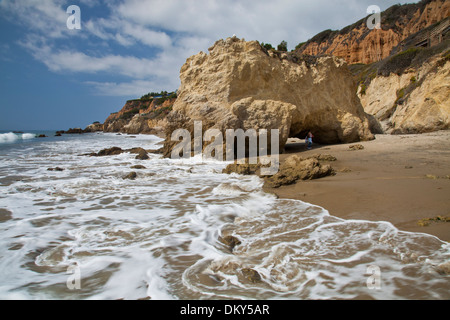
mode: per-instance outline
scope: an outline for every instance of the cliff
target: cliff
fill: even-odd
[[[450,84],[448,66],[450,16],[450,2],[442,0],[424,0],[415,4],[395,5],[381,13],[381,29],[368,30],[367,17],[339,31],[326,30],[320,33],[299,47],[294,54],[314,55],[331,54],[344,59],[348,62],[358,85],[358,94],[365,111],[379,121],[371,127],[378,132],[398,134],[431,132],[450,128],[449,95]]]
[[[360,84],[358,92],[362,104],[366,112],[372,115],[380,122],[383,132],[397,134],[422,133],[450,129],[450,39],[440,45],[432,48],[412,48],[374,64],[363,66],[351,66]]]
[[[344,59],[350,64],[360,63],[369,64],[387,58],[393,53],[399,52],[407,39],[413,35],[425,29],[438,23],[450,15],[450,2],[443,0],[423,0],[416,4],[398,5],[393,6],[381,13],[381,29],[376,29],[370,30],[367,26],[367,17],[339,31],[327,30],[320,33],[298,48],[298,53],[312,55],[331,54]],[[431,42],[439,42],[438,36],[435,38],[429,36]]]
[[[256,41],[247,42],[235,37],[217,41],[207,54],[202,52],[187,59],[180,72],[181,86],[173,110],[168,116],[168,125],[165,133],[169,138],[174,130],[184,128],[193,132],[193,122],[200,119],[203,123],[203,130],[214,128],[219,130],[225,135],[226,129],[256,129],[280,129],[280,148],[282,149],[289,137],[304,137],[308,129],[313,131],[317,142],[328,143],[350,142],[373,139],[369,126],[369,117],[364,111],[356,94],[356,84],[344,60],[330,56],[311,59],[300,56],[278,55],[267,51]],[[177,142],[166,141],[164,153],[167,157]]]
[[[106,119],[103,125],[103,130],[106,132],[120,132],[132,134],[160,134],[160,133],[165,125],[165,116],[170,112],[175,101],[176,97],[172,95],[164,97],[139,99],[127,101],[123,108],[119,112],[113,113]]]
[[[395,5],[381,13],[381,29],[369,30],[366,24],[367,17],[339,31],[327,30],[318,34],[293,52],[267,51],[256,42],[248,42],[234,38],[217,41],[208,54],[202,53],[189,58],[180,73],[181,85],[178,99],[154,99],[149,95],[137,100],[128,101],[120,111],[109,116],[101,128],[107,132],[144,133],[158,134],[162,131],[169,135],[177,129],[186,128],[192,132],[194,120],[202,120],[205,131],[210,128],[216,128],[223,132],[227,129],[279,129],[281,149],[289,137],[304,137],[306,130],[314,130],[316,142],[323,143],[351,142],[373,138],[371,133],[421,133],[449,128],[448,95],[449,90],[448,63],[450,1],[440,0],[423,0],[416,4]],[[175,143],[166,142],[165,152],[169,154]],[[90,126],[89,130],[100,130],[98,124]],[[348,63],[353,74],[353,78],[347,67]]]

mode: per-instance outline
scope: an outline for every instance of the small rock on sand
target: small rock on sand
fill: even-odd
[[[360,144],[355,144],[357,145],[353,145],[349,146],[349,148],[351,151],[362,150],[364,149],[364,146]]]

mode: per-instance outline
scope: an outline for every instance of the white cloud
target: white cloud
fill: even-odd
[[[102,4],[102,0],[78,0],[81,4],[82,6],[93,7],[97,6]]]
[[[242,1],[233,0],[229,1],[217,0],[185,0],[181,1],[165,0],[126,0],[117,7],[117,14],[123,18],[146,26],[159,27],[176,32],[180,32],[209,38],[212,42],[235,34],[248,40],[259,40],[263,42],[270,42],[277,44],[286,39],[293,47],[298,43],[306,39],[308,35],[323,30],[322,26],[317,27],[323,17],[323,26],[328,25],[335,20],[339,20],[338,14],[346,16],[343,12],[342,2],[317,0],[313,1],[274,0]],[[361,11],[361,17],[365,15],[365,11]]]
[[[32,42],[28,42],[23,45],[27,47],[32,51],[35,58],[45,64],[52,72],[69,73],[88,73],[92,74],[99,73],[107,73],[134,78],[142,79],[151,76],[162,76],[161,72],[157,66],[159,58],[153,59],[138,58],[133,56],[110,55],[96,56],[88,55],[83,52],[78,51],[60,50],[56,50],[50,46],[43,44],[36,44]]]
[[[101,18],[100,18],[96,20],[91,20],[83,21],[82,28],[90,33],[96,37],[97,37],[103,40],[111,40],[112,36],[110,32],[108,32],[105,28],[105,19]]]
[[[58,0],[18,0],[14,1],[10,0],[4,0],[0,2],[0,10],[6,13],[5,17],[12,19],[16,22],[25,26],[34,32],[38,32],[44,34],[49,38],[57,38],[61,37],[68,32],[66,24],[68,16],[63,5],[66,1]]]
[[[116,32],[114,39],[121,45],[127,47],[131,46],[136,44],[136,41],[130,37],[126,36],[121,35],[123,34],[117,33]]]
[[[124,19],[120,19],[114,16],[109,19],[101,18],[87,20],[84,24],[84,26],[89,33],[105,41],[114,40],[124,46],[130,46],[139,43],[150,47],[167,48],[172,45],[172,40],[165,32],[153,30],[149,28]]]
[[[130,21],[126,21],[121,23],[121,29],[123,33],[134,38],[135,39],[146,45],[151,46],[166,48],[170,48],[172,44],[172,40],[166,33],[158,31],[154,31],[145,27],[128,22]]]
[[[353,0],[341,1],[319,0],[230,0],[226,1],[222,0],[124,0],[114,9],[116,15],[144,26],[161,28],[168,30],[210,39],[212,43],[216,40],[234,35],[249,40],[258,40],[262,42],[270,42],[275,45],[279,44],[282,40],[286,40],[290,48],[294,48],[298,43],[307,40],[324,29],[339,29],[353,23],[367,15],[366,10],[369,5],[373,4],[374,0]],[[383,0],[384,9],[399,2],[404,3],[412,1]]]
[[[178,86],[179,70],[188,57],[201,51],[206,51],[216,40],[234,35],[247,40],[258,40],[275,46],[283,40],[287,41],[290,49],[325,29],[336,29],[344,27],[367,15],[366,10],[373,0],[330,1],[326,0],[181,0],[118,0],[111,2],[79,0],[82,13],[82,30],[74,32],[67,30],[66,23],[68,16],[65,10],[70,1],[56,0],[0,0],[0,15],[7,16],[29,29],[29,34],[19,42],[39,61],[45,64],[51,72],[85,74],[89,84],[96,88],[99,94],[124,95],[144,94],[149,91],[172,90]],[[105,83],[94,81],[89,75],[107,74],[112,80]],[[383,1],[384,9],[398,2],[398,0]],[[113,51],[118,44],[120,51]],[[84,41],[71,41],[75,39]]]
[[[69,75],[76,73],[96,75],[102,76],[109,75],[111,79],[118,78],[128,78],[130,82],[108,82],[104,83],[93,81],[85,81],[98,89],[97,93],[103,95],[110,94],[114,96],[128,95],[132,92],[141,95],[150,91],[173,90],[177,89],[179,85],[179,69],[185,61],[183,53],[190,49],[184,48],[173,48],[168,52],[163,52],[157,55],[147,58],[140,58],[130,55],[106,54],[90,55],[81,51],[61,49],[56,49],[47,43],[45,38],[28,37],[21,45],[30,51],[35,59],[45,64],[50,71]],[[162,88],[157,89],[153,87]]]

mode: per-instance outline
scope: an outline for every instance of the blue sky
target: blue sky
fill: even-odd
[[[394,4],[419,1],[377,0],[354,0],[336,1],[314,0],[134,0],[0,0],[0,130],[65,130],[71,127],[84,127],[95,121],[103,122],[110,113],[120,110],[128,99],[138,98],[149,92],[162,90],[173,91],[179,87],[179,70],[188,57],[201,51],[206,51],[216,40],[226,38],[234,34],[238,37],[277,45],[283,40],[287,41],[290,49],[326,29],[340,29],[366,16],[368,5],[377,5],[383,10]],[[81,11],[81,30],[69,30],[66,23],[71,15],[65,11],[71,5],[78,5]]]

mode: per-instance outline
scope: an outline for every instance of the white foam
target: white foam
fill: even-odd
[[[33,139],[37,136],[35,134],[29,133],[16,133],[10,132],[8,133],[4,133],[0,134],[0,143],[11,143],[16,142],[20,140],[26,140]]]
[[[6,133],[0,134],[0,143],[9,143],[14,142],[18,140],[19,140],[19,136],[11,132],[10,133]]]
[[[126,153],[111,157],[90,157],[78,155],[116,146],[124,149],[140,146],[150,149],[158,139],[148,136],[127,137],[111,134],[81,136],[27,148],[26,153],[18,147],[2,157],[0,171],[6,176],[27,176],[4,187],[0,199],[0,207],[11,211],[12,218],[0,224],[0,272],[4,278],[0,291],[0,297],[53,298],[73,297],[76,292],[54,291],[54,287],[63,287],[68,276],[65,272],[68,265],[77,265],[81,268],[83,297],[94,299],[135,299],[149,297],[153,299],[232,298],[236,299],[299,298],[352,298],[358,295],[369,294],[374,297],[403,298],[397,285],[403,281],[426,297],[448,298],[448,293],[436,292],[426,296],[437,286],[449,287],[443,278],[436,277],[432,269],[450,258],[450,246],[434,237],[422,234],[401,232],[389,223],[338,219],[323,209],[301,201],[283,200],[262,192],[263,181],[255,176],[226,175],[221,173],[226,163],[198,159],[172,160],[153,155],[146,161],[135,160],[135,155]],[[367,293],[365,272],[368,264],[377,264],[383,272],[383,291],[379,294]],[[242,241],[232,251],[219,241],[219,236],[232,235]],[[243,268],[255,269],[261,276],[261,283],[250,283],[241,272]],[[137,171],[137,180],[121,179],[136,164],[142,164],[147,168]],[[64,172],[48,172],[48,167],[63,167]]]
[[[37,136],[36,135],[31,133],[24,133],[21,138],[24,140],[33,139]]]

